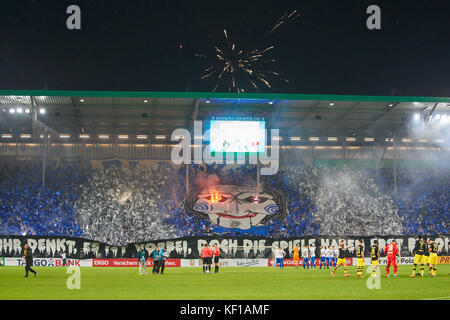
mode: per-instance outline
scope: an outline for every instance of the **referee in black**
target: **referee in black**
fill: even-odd
[[[37,276],[37,272],[32,269],[33,264],[33,260],[32,251],[29,247],[28,244],[25,244],[24,249],[24,253],[23,258],[25,261],[25,271],[26,273],[24,277],[26,278],[28,277],[28,273],[29,271],[33,273],[34,273],[35,277]]]

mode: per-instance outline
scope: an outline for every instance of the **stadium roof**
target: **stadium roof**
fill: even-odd
[[[280,129],[281,136],[334,136],[339,137],[360,136],[384,137],[395,131],[407,135],[406,123],[418,112],[428,116],[434,112],[450,112],[450,98],[432,97],[376,96],[341,95],[286,94],[172,92],[68,91],[40,91],[0,90],[0,133],[31,133],[32,127],[31,114],[12,114],[8,110],[18,108],[38,110],[43,107],[46,111],[44,115],[36,112],[37,119],[50,128],[61,134],[69,134],[77,137],[82,132],[96,137],[100,134],[155,135],[169,136],[175,128],[192,128],[193,119],[202,120],[212,116],[250,116],[266,118],[269,127]]]

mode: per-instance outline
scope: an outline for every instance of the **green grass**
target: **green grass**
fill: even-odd
[[[381,288],[370,290],[366,287],[367,275],[364,269],[364,279],[356,278],[356,267],[349,267],[350,278],[344,277],[342,268],[338,270],[335,278],[331,277],[329,270],[302,270],[289,267],[282,270],[271,268],[221,268],[220,274],[202,274],[201,268],[166,268],[165,275],[155,275],[151,274],[139,276],[137,268],[81,268],[81,290],[70,290],[65,286],[68,275],[65,268],[36,267],[38,274],[37,279],[31,274],[29,278],[24,278],[24,267],[0,267],[0,299],[149,299],[170,300],[185,299],[202,300],[206,299],[225,300],[254,300],[265,299],[269,300],[328,299],[450,299],[450,265],[439,265],[436,278],[429,278],[426,270],[424,278],[409,278],[412,266],[399,266],[399,279],[380,279]]]

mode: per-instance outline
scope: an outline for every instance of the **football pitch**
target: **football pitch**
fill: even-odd
[[[335,299],[350,300],[373,299],[419,299],[450,300],[450,265],[439,265],[436,278],[430,278],[426,268],[424,277],[409,278],[413,266],[399,266],[399,279],[384,278],[384,269],[381,265],[381,277],[379,281],[379,289],[369,289],[367,283],[369,274],[364,269],[364,278],[356,278],[356,267],[348,267],[351,277],[345,278],[341,267],[337,272],[335,278],[331,277],[330,270],[306,270],[289,267],[282,270],[271,268],[252,267],[246,268],[221,268],[219,274],[203,274],[200,268],[166,268],[165,274],[152,274],[150,268],[147,275],[139,275],[137,268],[96,268],[82,267],[80,273],[81,289],[68,290],[66,283],[69,275],[64,267],[34,267],[38,274],[36,279],[32,273],[28,278],[24,278],[24,267],[0,267],[0,300],[19,299],[45,300],[50,299],[78,299],[82,300],[101,299],[141,299],[164,300],[292,300],[309,299],[318,300]]]

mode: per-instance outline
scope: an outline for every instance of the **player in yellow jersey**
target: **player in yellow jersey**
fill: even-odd
[[[429,266],[429,274],[433,277],[437,276],[436,275],[436,267],[438,259],[437,253],[438,251],[438,247],[436,243],[435,243],[433,239],[429,239],[429,258],[428,262]]]
[[[337,269],[340,265],[343,265],[344,269],[344,273],[345,277],[349,277],[350,275],[347,271],[347,267],[346,260],[348,252],[348,247],[345,246],[345,241],[341,239],[340,243],[339,247],[338,245],[339,254],[336,265],[334,267],[331,273],[333,278]]]
[[[356,255],[358,259],[357,262],[357,275],[359,278],[363,278],[362,273],[364,266],[364,253],[363,240],[359,240],[359,244],[356,249]]]
[[[376,270],[378,269],[379,265],[380,254],[377,240],[374,240],[374,245],[371,246],[370,257],[371,255],[372,272],[371,277],[375,277],[376,275]]]
[[[421,271],[423,266],[422,261],[424,259],[422,259],[424,251],[424,248],[421,235],[420,237],[419,235],[416,241],[415,247],[413,251],[414,259],[414,264],[413,268],[412,273],[410,276],[410,277],[414,277],[416,276],[415,271],[416,273],[417,264],[421,264]]]
[[[293,251],[293,258],[295,265],[296,268],[298,268],[300,260],[299,255],[299,253],[300,249],[299,244],[295,244],[297,245],[294,247],[292,251]]]

